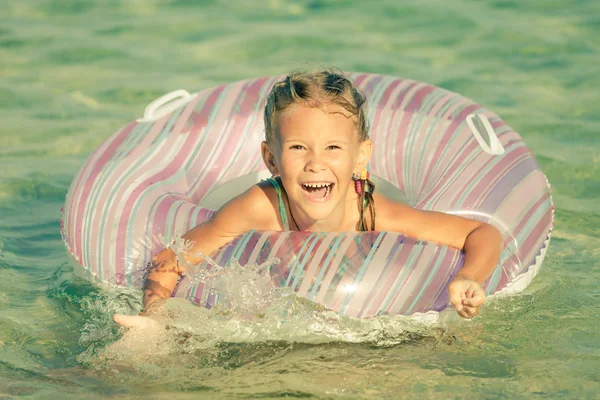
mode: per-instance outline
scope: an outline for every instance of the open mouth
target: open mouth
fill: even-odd
[[[308,197],[316,200],[325,198],[331,194],[332,189],[334,185],[333,183],[325,182],[316,182],[314,183],[305,183],[301,185],[304,191],[308,196]]]

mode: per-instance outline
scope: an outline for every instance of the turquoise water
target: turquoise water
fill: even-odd
[[[237,2],[177,0],[31,1],[0,2],[0,353],[0,398],[224,398],[596,398],[600,396],[600,123],[600,3],[596,1],[418,1],[413,6],[396,1],[356,2],[341,0]],[[540,274],[524,294],[488,303],[481,318],[436,329],[390,320],[367,322],[345,320],[295,303],[282,326],[262,326],[260,321],[237,321],[195,310],[178,309],[179,316],[192,315],[195,325],[189,334],[180,317],[169,331],[121,333],[110,320],[113,311],[136,308],[136,295],[103,291],[75,276],[59,234],[60,210],[70,182],[91,151],[118,128],[141,114],[147,102],[176,88],[195,90],[235,80],[282,73],[311,63],[335,65],[345,70],[390,74],[430,82],[472,98],[500,114],[531,146],[552,184],[556,210],[556,225],[547,257]]]

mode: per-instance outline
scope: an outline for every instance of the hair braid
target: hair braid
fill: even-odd
[[[372,194],[375,189],[375,184],[368,178],[359,182],[362,188],[361,192],[358,198],[359,220],[356,227],[358,231],[375,231],[375,202]],[[370,223],[367,225],[367,217],[364,211],[368,209],[370,216]]]

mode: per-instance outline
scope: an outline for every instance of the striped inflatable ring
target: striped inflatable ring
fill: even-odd
[[[227,84],[191,95],[184,91],[174,92],[150,104],[141,119],[124,126],[93,152],[72,183],[66,198],[61,229],[67,248],[83,270],[97,280],[119,286],[140,286],[147,263],[162,247],[161,239],[185,232],[210,217],[217,204],[210,204],[211,195],[224,185],[248,187],[267,174],[258,149],[264,136],[263,107],[271,86],[282,77],[270,77]],[[506,239],[498,267],[483,285],[489,295],[522,291],[537,273],[548,246],[553,222],[553,206],[549,185],[534,156],[517,133],[492,112],[466,98],[437,87],[412,80],[372,74],[354,74],[350,76],[369,99],[369,117],[374,150],[369,171],[394,187],[414,208],[442,211],[488,222],[500,229]],[[291,288],[296,294],[347,316],[363,318],[381,315],[413,315],[436,314],[448,307],[447,285],[463,263],[463,254],[453,248],[417,241],[392,232],[348,233],[249,231],[210,256],[220,265],[262,263],[276,258],[281,261],[270,269],[273,284]],[[173,295],[210,308],[218,301],[219,292],[185,276]],[[197,268],[212,268],[208,261]]]

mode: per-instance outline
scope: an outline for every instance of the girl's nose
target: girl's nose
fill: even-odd
[[[326,164],[322,156],[318,154],[313,153],[309,155],[309,156],[305,167],[307,171],[317,173],[322,171],[326,169]]]

